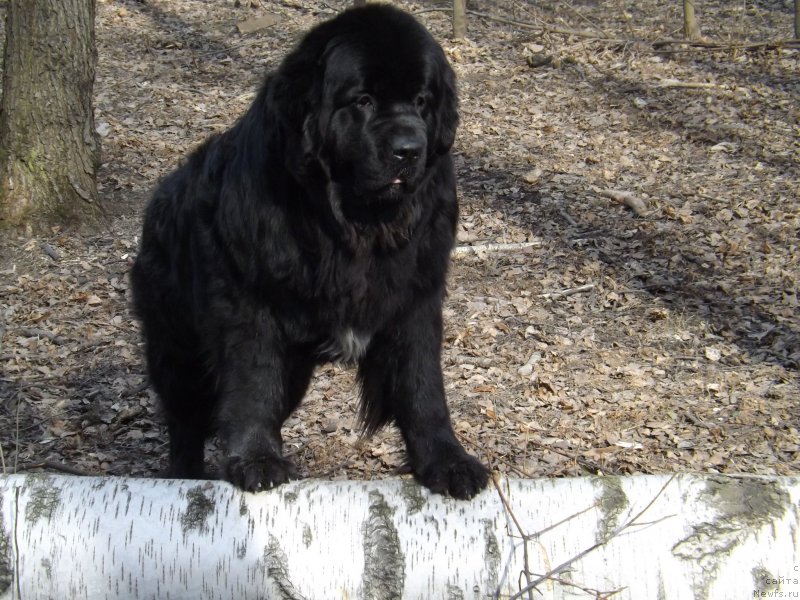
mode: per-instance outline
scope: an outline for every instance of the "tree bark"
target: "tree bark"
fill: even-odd
[[[453,35],[454,39],[462,39],[466,37],[467,29],[466,0],[453,0]]]
[[[412,481],[299,481],[259,494],[244,493],[224,482],[75,477],[38,474],[0,476],[0,599],[230,599],[328,600],[333,598],[443,600],[475,598],[554,599],[605,597],[613,591],[615,600],[763,597],[754,593],[779,589],[800,593],[800,548],[795,541],[800,521],[800,478],[700,475],[575,478],[552,480],[501,480],[468,503],[433,495]]]
[[[102,212],[97,199],[96,178],[100,147],[94,124],[92,97],[96,60],[94,33],[95,0],[9,0],[7,5],[2,102],[0,108],[0,226],[43,231],[54,225],[82,225],[91,227],[99,222]]]
[[[702,36],[697,21],[695,13],[695,0],[683,0],[684,14],[684,34],[687,39],[694,41],[700,40]]]

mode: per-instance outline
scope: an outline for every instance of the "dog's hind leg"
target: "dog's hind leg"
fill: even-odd
[[[169,465],[166,475],[171,478],[194,479],[206,478],[204,466],[204,444],[207,432],[207,424],[199,423],[187,418],[179,419],[168,417],[167,422],[169,437]]]
[[[169,464],[163,475],[171,478],[200,479],[206,476],[204,468],[204,442],[211,432],[212,416],[217,394],[216,378],[208,360],[198,352],[199,343],[194,338],[188,343],[186,333],[170,330],[161,323],[161,327],[149,326],[146,338],[146,354],[149,378],[160,399],[169,434]]]

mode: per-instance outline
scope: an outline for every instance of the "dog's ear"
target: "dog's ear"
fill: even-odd
[[[436,124],[435,147],[437,154],[447,153],[453,145],[458,124],[458,101],[455,75],[442,51],[440,59],[440,77],[438,95],[439,104],[436,110]]]
[[[307,125],[307,117],[318,112],[321,99],[322,66],[320,53],[308,44],[307,40],[286,58],[270,81],[270,107],[282,122],[294,134],[301,134]]]
[[[310,32],[284,60],[266,84],[268,88],[267,110],[271,112],[282,133],[286,164],[291,171],[300,176],[304,174],[315,149],[319,146],[317,121],[322,101],[322,87],[324,76],[325,49],[330,36],[325,24]]]

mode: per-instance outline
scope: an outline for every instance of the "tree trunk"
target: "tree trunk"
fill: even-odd
[[[800,0],[795,0],[794,5],[794,37],[796,40],[800,40]]]
[[[683,0],[684,14],[684,34],[687,39],[694,41],[701,40],[701,33],[697,21],[695,13],[695,0]]]
[[[800,593],[800,546],[795,542],[800,521],[800,478],[699,475],[576,478],[552,480],[501,480],[468,503],[433,495],[412,481],[300,481],[258,494],[244,493],[223,482],[74,477],[42,475],[0,476],[0,599],[231,599],[326,600],[342,598],[372,600],[444,600],[481,598],[566,599],[603,597],[615,591],[614,600],[709,598],[753,598],[777,589]]]
[[[54,225],[94,225],[100,220],[101,210],[98,203],[95,177],[99,161],[99,140],[95,130],[92,103],[92,94],[96,61],[94,34],[95,0],[9,0],[7,8],[2,101],[0,108],[0,226],[26,228],[31,231],[43,231]]]
[[[453,0],[453,35],[454,39],[462,39],[466,37],[467,29],[466,0]]]

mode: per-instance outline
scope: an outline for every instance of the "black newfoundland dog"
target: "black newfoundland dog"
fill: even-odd
[[[187,478],[203,477],[204,439],[216,431],[226,452],[223,477],[247,491],[266,489],[295,477],[295,468],[282,454],[281,426],[303,397],[315,365],[327,361],[357,362],[363,426],[368,434],[393,421],[403,435],[413,476],[432,491],[469,499],[487,485],[487,469],[465,451],[454,435],[445,401],[441,367],[442,303],[458,208],[450,150],[458,121],[454,75],[440,46],[413,17],[383,4],[350,10],[314,28],[266,80],[248,112],[229,130],[208,140],[161,183],[147,209],[139,254],[132,272],[135,309],[143,324],[150,378],[164,405],[169,431],[169,476]]]

